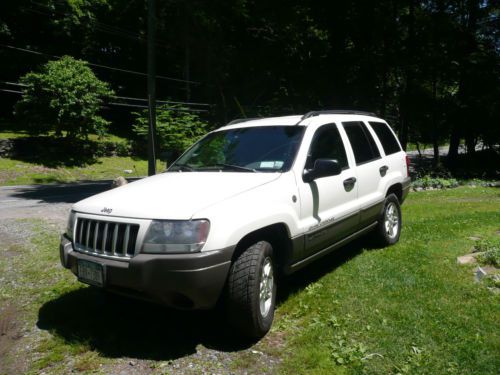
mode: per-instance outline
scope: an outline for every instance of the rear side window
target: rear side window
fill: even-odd
[[[364,123],[357,121],[351,122],[342,122],[352,147],[357,165],[372,161],[380,158],[380,153],[374,140]]]
[[[401,151],[399,143],[387,124],[379,122],[369,122],[369,123],[377,135],[383,147],[385,154],[388,155],[396,153]]]
[[[344,145],[338,130],[335,124],[329,124],[320,127],[315,133],[309,152],[309,154],[305,168],[310,169],[314,166],[314,162],[318,159],[336,159],[343,170],[348,168],[348,162]]]

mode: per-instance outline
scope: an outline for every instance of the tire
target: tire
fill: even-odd
[[[402,224],[402,219],[401,210],[398,198],[393,194],[391,194],[386,197],[384,204],[384,208],[374,233],[376,242],[382,246],[389,246],[398,242],[400,237]]]
[[[232,326],[238,330],[241,334],[250,338],[261,338],[270,330],[273,321],[276,295],[276,279],[274,270],[273,253],[272,246],[267,242],[261,241],[252,245],[241,253],[231,266],[228,278],[226,302],[228,317]]]

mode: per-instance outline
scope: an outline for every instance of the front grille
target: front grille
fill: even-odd
[[[100,255],[130,258],[134,256],[136,243],[140,225],[136,224],[121,223],[79,218],[76,225],[75,242],[75,246],[77,250]]]

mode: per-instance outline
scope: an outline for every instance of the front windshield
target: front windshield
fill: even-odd
[[[240,128],[214,132],[209,134],[197,143],[184,154],[170,167],[168,171],[217,171],[222,170],[248,172],[282,172],[290,169],[298,149],[305,128],[301,126],[263,126],[255,127]]]

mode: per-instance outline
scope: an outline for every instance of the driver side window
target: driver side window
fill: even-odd
[[[312,169],[316,160],[319,159],[335,159],[343,170],[348,168],[348,161],[344,145],[341,137],[335,124],[328,124],[320,127],[316,132],[314,136],[310,147],[306,164],[306,169]]]

